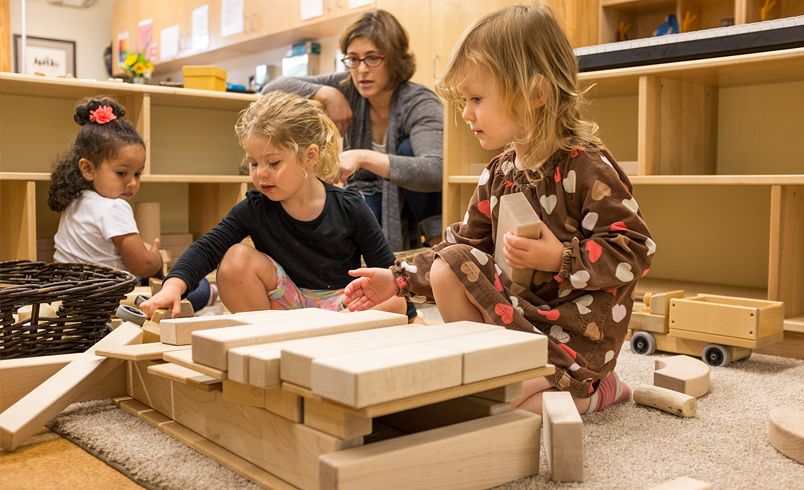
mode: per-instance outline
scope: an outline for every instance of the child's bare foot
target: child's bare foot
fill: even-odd
[[[590,398],[589,408],[585,413],[587,414],[601,411],[612,405],[631,399],[631,390],[629,386],[618,378],[616,374],[613,372],[600,382],[597,389]]]

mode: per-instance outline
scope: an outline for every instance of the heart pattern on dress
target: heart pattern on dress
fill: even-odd
[[[567,343],[570,339],[570,335],[563,330],[560,326],[556,325],[552,325],[550,331],[548,335],[558,342],[563,343]]]
[[[416,274],[418,270],[416,265],[410,264],[406,261],[403,261],[400,265],[408,272],[412,274]]]
[[[600,258],[602,256],[603,250],[602,246],[595,240],[589,240],[585,243],[584,248],[588,253],[589,260],[593,263],[596,263]]]
[[[567,173],[567,174],[562,183],[564,190],[568,193],[574,193],[576,188],[576,173],[573,169]]]
[[[604,356],[604,363],[607,363],[614,359],[614,351],[610,350],[606,352]]]
[[[508,324],[512,323],[513,319],[513,308],[509,305],[501,303],[497,303],[494,309],[495,313],[501,318],[504,324]]]
[[[485,167],[481,174],[478,181],[478,186],[481,186],[486,185],[490,177],[490,173],[488,169],[486,168]]]
[[[536,311],[539,314],[543,316],[547,319],[551,321],[557,321],[560,317],[560,310],[554,309],[544,310],[537,308]]]
[[[489,200],[485,199],[478,202],[476,206],[477,206],[478,211],[480,212],[487,217],[491,218],[491,205]]]
[[[623,282],[631,282],[634,278],[631,265],[624,262],[620,262],[617,266],[615,273],[616,277]]]
[[[600,180],[596,180],[593,185],[591,192],[591,196],[593,200],[598,201],[602,199],[611,195],[611,188],[606,184]]]
[[[612,309],[612,317],[614,321],[618,323],[622,321],[625,317],[627,313],[627,310],[625,306],[621,304],[616,304]]]
[[[490,199],[490,211],[493,212],[493,211],[496,206],[498,202],[498,199],[496,195],[492,195]]]
[[[580,314],[584,315],[589,313],[592,311],[587,307],[593,303],[593,298],[590,294],[586,294],[572,301],[576,304],[576,305]]]
[[[480,275],[480,270],[476,264],[472,262],[463,262],[460,267],[460,269],[465,275],[468,281],[473,283],[477,281]]]
[[[481,266],[483,266],[488,262],[489,258],[489,256],[476,248],[471,248],[470,252],[476,260]]]
[[[582,289],[586,288],[590,275],[588,271],[584,270],[580,270],[570,275],[570,282],[575,289]]]
[[[599,217],[598,213],[594,212],[588,212],[584,217],[582,221],[582,227],[589,231],[593,231],[597,222]]]
[[[647,254],[650,255],[654,254],[656,250],[656,244],[649,236],[646,240],[646,244],[648,249]]]
[[[447,227],[445,231],[445,239],[448,243],[455,244],[456,240],[453,232],[451,227]]]
[[[540,196],[539,201],[541,205],[545,210],[547,214],[551,214],[557,202],[557,198],[556,195],[544,196]]]
[[[630,199],[625,199],[621,201],[623,205],[634,213],[638,213],[637,212],[639,208],[638,204],[635,198],[631,197]]]

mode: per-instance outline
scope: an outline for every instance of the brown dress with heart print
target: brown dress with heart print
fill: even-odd
[[[544,178],[530,182],[525,172],[516,168],[514,151],[500,154],[485,168],[470,202],[464,221],[447,227],[443,243],[406,261],[400,259],[392,268],[403,288],[400,293],[415,302],[433,301],[429,278],[430,267],[436,255],[448,263],[468,292],[496,324],[507,328],[547,335],[549,340],[549,362],[556,366],[553,385],[578,397],[589,397],[599,381],[613,371],[627,331],[636,281],[647,273],[656,246],[632,196],[630,181],[607,151],[557,151],[544,166]],[[523,192],[543,222],[565,246],[559,273],[536,271],[529,289],[513,283],[494,261],[494,242],[498,220],[498,203],[501,195]]]

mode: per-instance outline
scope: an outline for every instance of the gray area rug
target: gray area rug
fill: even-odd
[[[582,483],[560,484],[550,482],[544,451],[541,457],[540,474],[498,487],[505,490],[553,488],[646,489],[681,476],[686,476],[713,483],[716,489],[804,489],[804,467],[777,452],[768,441],[768,412],[776,406],[804,407],[804,361],[755,354],[750,360],[711,370],[712,391],[700,399],[697,418],[681,418],[629,402],[613,407],[602,413],[585,416],[586,481]],[[146,487],[163,489],[251,488],[252,484],[154,428],[106,402],[72,405],[53,422],[52,429],[75,441]],[[629,385],[652,384],[653,361],[661,356],[640,356],[634,354],[625,346],[616,371]]]

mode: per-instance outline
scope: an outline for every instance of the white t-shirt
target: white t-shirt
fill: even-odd
[[[139,232],[130,203],[121,198],[112,199],[101,196],[93,190],[84,190],[67,208],[61,215],[58,230],[55,236],[55,248],[54,259],[58,262],[79,262],[105,265],[123,270],[127,270],[120,254],[112,241],[112,237]]]

